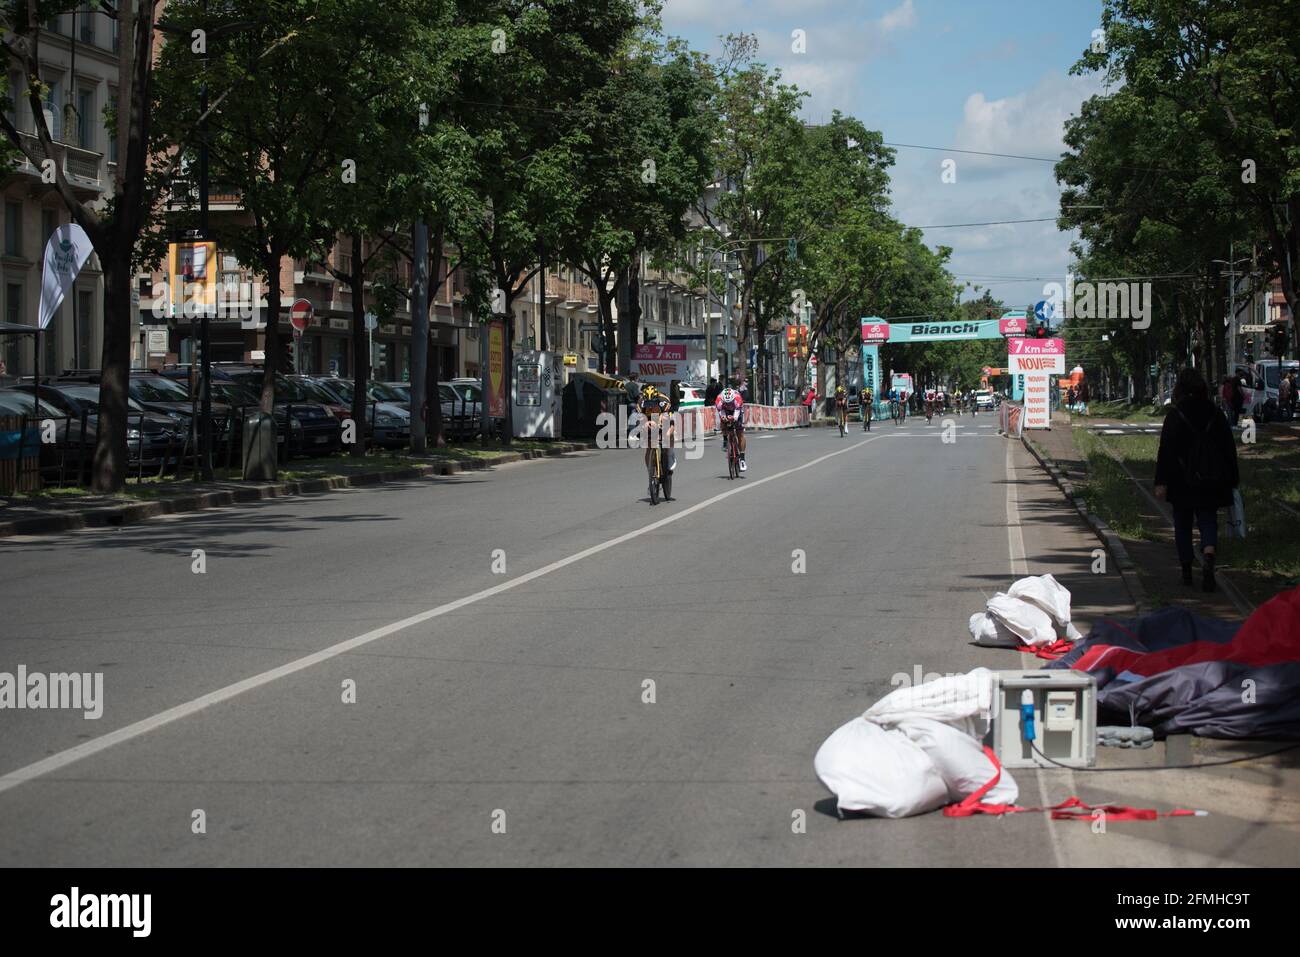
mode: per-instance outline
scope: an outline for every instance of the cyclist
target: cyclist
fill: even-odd
[[[638,399],[637,410],[644,417],[646,441],[645,462],[648,474],[652,471],[652,449],[657,445],[668,450],[668,468],[671,473],[675,468],[675,451],[673,447],[674,429],[674,421],[669,398],[652,385],[646,385]],[[652,426],[658,426],[659,436],[652,435]],[[671,500],[665,494],[665,501]]]
[[[747,470],[746,455],[746,443],[744,431],[744,402],[739,392],[729,385],[718,396],[715,401],[720,431],[724,420],[728,420],[736,430],[739,453],[739,467],[742,472]],[[724,431],[723,444],[724,458],[727,453],[727,439]]]
[[[838,385],[835,391],[834,400],[836,415],[836,419],[841,431],[844,432],[847,416],[847,394],[843,385]]]
[[[899,390],[898,405],[898,414],[897,423],[901,424],[905,422],[907,413],[907,405],[909,397],[908,393],[904,390]]]
[[[874,394],[870,388],[864,387],[859,396],[860,408],[860,413],[864,426],[864,431],[869,431],[874,410]]]

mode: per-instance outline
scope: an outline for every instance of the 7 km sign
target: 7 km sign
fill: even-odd
[[[1056,338],[1050,339],[1009,338],[1007,342],[1008,346],[1008,363],[1011,374],[1025,373],[1065,374],[1065,344],[1063,339]]]

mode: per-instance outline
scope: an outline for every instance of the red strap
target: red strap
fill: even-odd
[[[1039,658],[1051,661],[1058,659],[1068,652],[1074,647],[1074,643],[1067,639],[1056,639],[1052,644],[1036,646],[1030,646],[1023,643],[1018,646],[1016,650],[1022,653],[1030,653]]]
[[[1001,815],[1014,813],[1037,812],[1050,813],[1052,820],[1095,820],[1100,815],[1110,821],[1149,821],[1161,817],[1194,816],[1199,813],[1193,810],[1179,809],[1161,813],[1151,809],[1109,804],[1097,806],[1088,805],[1076,796],[1072,796],[1056,805],[1045,807],[1023,807],[1007,804],[987,804],[980,799],[999,782],[1002,768],[995,754],[988,746],[982,749],[994,767],[993,777],[973,793],[957,803],[946,806],[942,809],[946,817],[969,817],[978,814]]]

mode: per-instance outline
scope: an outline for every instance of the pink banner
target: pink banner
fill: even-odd
[[[999,329],[1002,335],[1007,336],[1023,336],[1027,330],[1027,319],[1018,317],[1000,319],[999,324]]]
[[[1008,356],[1030,356],[1065,355],[1065,344],[1062,338],[1046,338],[1042,339],[1028,338],[1021,339],[1008,339]]]
[[[861,326],[862,341],[866,343],[876,343],[889,341],[890,336],[890,327],[888,323],[871,323],[863,322]]]

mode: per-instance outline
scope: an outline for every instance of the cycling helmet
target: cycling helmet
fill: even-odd
[[[642,399],[654,399],[660,395],[659,391],[652,385],[646,385],[642,392]]]
[[[722,402],[727,403],[734,403],[738,397],[738,393],[730,387],[724,389],[720,395]]]

